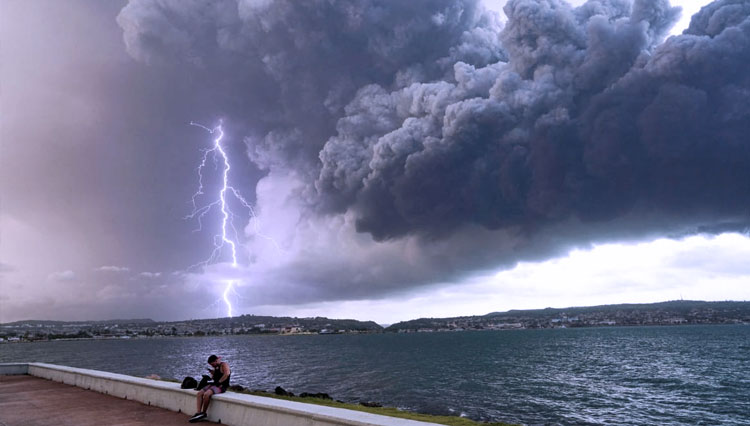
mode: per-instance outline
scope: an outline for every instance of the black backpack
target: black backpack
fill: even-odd
[[[183,389],[194,389],[197,387],[198,383],[193,377],[185,377],[181,385],[182,390]]]

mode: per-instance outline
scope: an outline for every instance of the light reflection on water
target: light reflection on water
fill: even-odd
[[[413,410],[441,414],[465,414],[474,419],[532,424],[712,424],[733,425],[750,424],[750,327],[740,326],[697,326],[442,333],[304,336],[240,336],[79,341],[0,345],[0,362],[40,361],[142,376],[152,374],[179,379],[204,373],[208,354],[217,353],[232,365],[232,381],[254,389],[270,390],[279,385],[293,392],[325,392],[342,401],[372,401]]]

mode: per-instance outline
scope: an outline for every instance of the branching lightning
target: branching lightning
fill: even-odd
[[[220,258],[225,248],[229,248],[232,267],[237,267],[238,263],[237,254],[237,247],[239,243],[239,234],[234,225],[234,215],[227,202],[228,195],[232,197],[250,212],[251,220],[255,220],[255,213],[253,208],[239,192],[229,184],[229,172],[231,168],[228,156],[222,144],[224,133],[221,121],[218,126],[212,129],[191,121],[190,125],[199,127],[216,136],[212,148],[204,150],[202,160],[197,169],[199,184],[198,190],[192,196],[193,211],[186,218],[197,218],[199,226],[198,231],[203,228],[202,218],[215,207],[219,207],[221,215],[221,233],[213,237],[213,249],[208,259],[193,266],[206,266]],[[222,185],[218,194],[218,198],[208,204],[199,207],[197,200],[204,193],[203,174],[210,157],[221,167],[221,179]],[[228,295],[234,291],[235,280],[227,280],[222,296],[224,302],[227,308],[227,315],[231,318],[233,309]],[[228,227],[232,229],[232,236],[228,232]]]
[[[198,188],[191,198],[192,212],[185,219],[197,219],[198,225],[196,232],[203,230],[203,217],[217,207],[221,217],[220,226],[221,232],[213,236],[213,248],[209,257],[205,260],[189,267],[188,270],[220,262],[223,256],[227,257],[226,248],[231,256],[231,266],[235,269],[238,265],[238,258],[237,249],[242,246],[239,239],[240,234],[234,224],[235,215],[228,201],[233,199],[236,204],[248,212],[248,223],[252,224],[253,234],[268,241],[279,251],[284,251],[274,239],[260,232],[260,225],[254,208],[238,190],[230,184],[229,173],[231,168],[227,152],[223,143],[224,133],[221,120],[217,127],[211,128],[191,121],[190,125],[198,127],[215,136],[212,148],[204,149],[201,161],[196,170],[198,177]],[[216,195],[210,198],[210,202],[204,205],[198,204],[204,194],[204,171],[212,159],[215,169],[220,169],[221,186]],[[231,294],[240,297],[234,287],[239,282],[235,279],[225,280],[225,286],[221,298],[216,303],[225,302],[228,317],[233,317],[233,308],[230,299]]]

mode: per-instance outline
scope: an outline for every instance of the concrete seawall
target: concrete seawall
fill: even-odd
[[[213,396],[207,419],[229,425],[280,426],[426,426],[436,424],[396,418],[350,410],[229,392],[230,393]],[[63,383],[138,402],[188,414],[195,412],[195,390],[180,389],[179,384],[93,370],[41,363],[11,363],[0,365],[0,375],[21,375],[25,374]]]

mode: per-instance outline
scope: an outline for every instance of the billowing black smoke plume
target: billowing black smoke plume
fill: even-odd
[[[311,212],[330,215],[353,214],[357,229],[381,241],[417,236],[422,242],[453,238],[468,229],[511,230],[528,238],[526,249],[508,250],[500,258],[487,252],[455,269],[513,261],[566,246],[609,238],[608,233],[627,232],[606,227],[614,220],[636,233],[689,232],[697,227],[746,223],[750,212],[750,5],[745,0],[719,0],[700,10],[684,34],[665,38],[680,12],[664,0],[591,0],[576,9],[562,0],[509,0],[504,9],[508,19],[505,25],[473,0],[357,1],[226,0],[221,2],[131,0],[118,17],[130,55],[171,72],[192,72],[234,120],[246,122],[250,156],[262,169],[292,172],[308,185],[303,194]],[[565,223],[575,223],[581,233],[563,231]],[[472,245],[466,239],[452,254]]]

